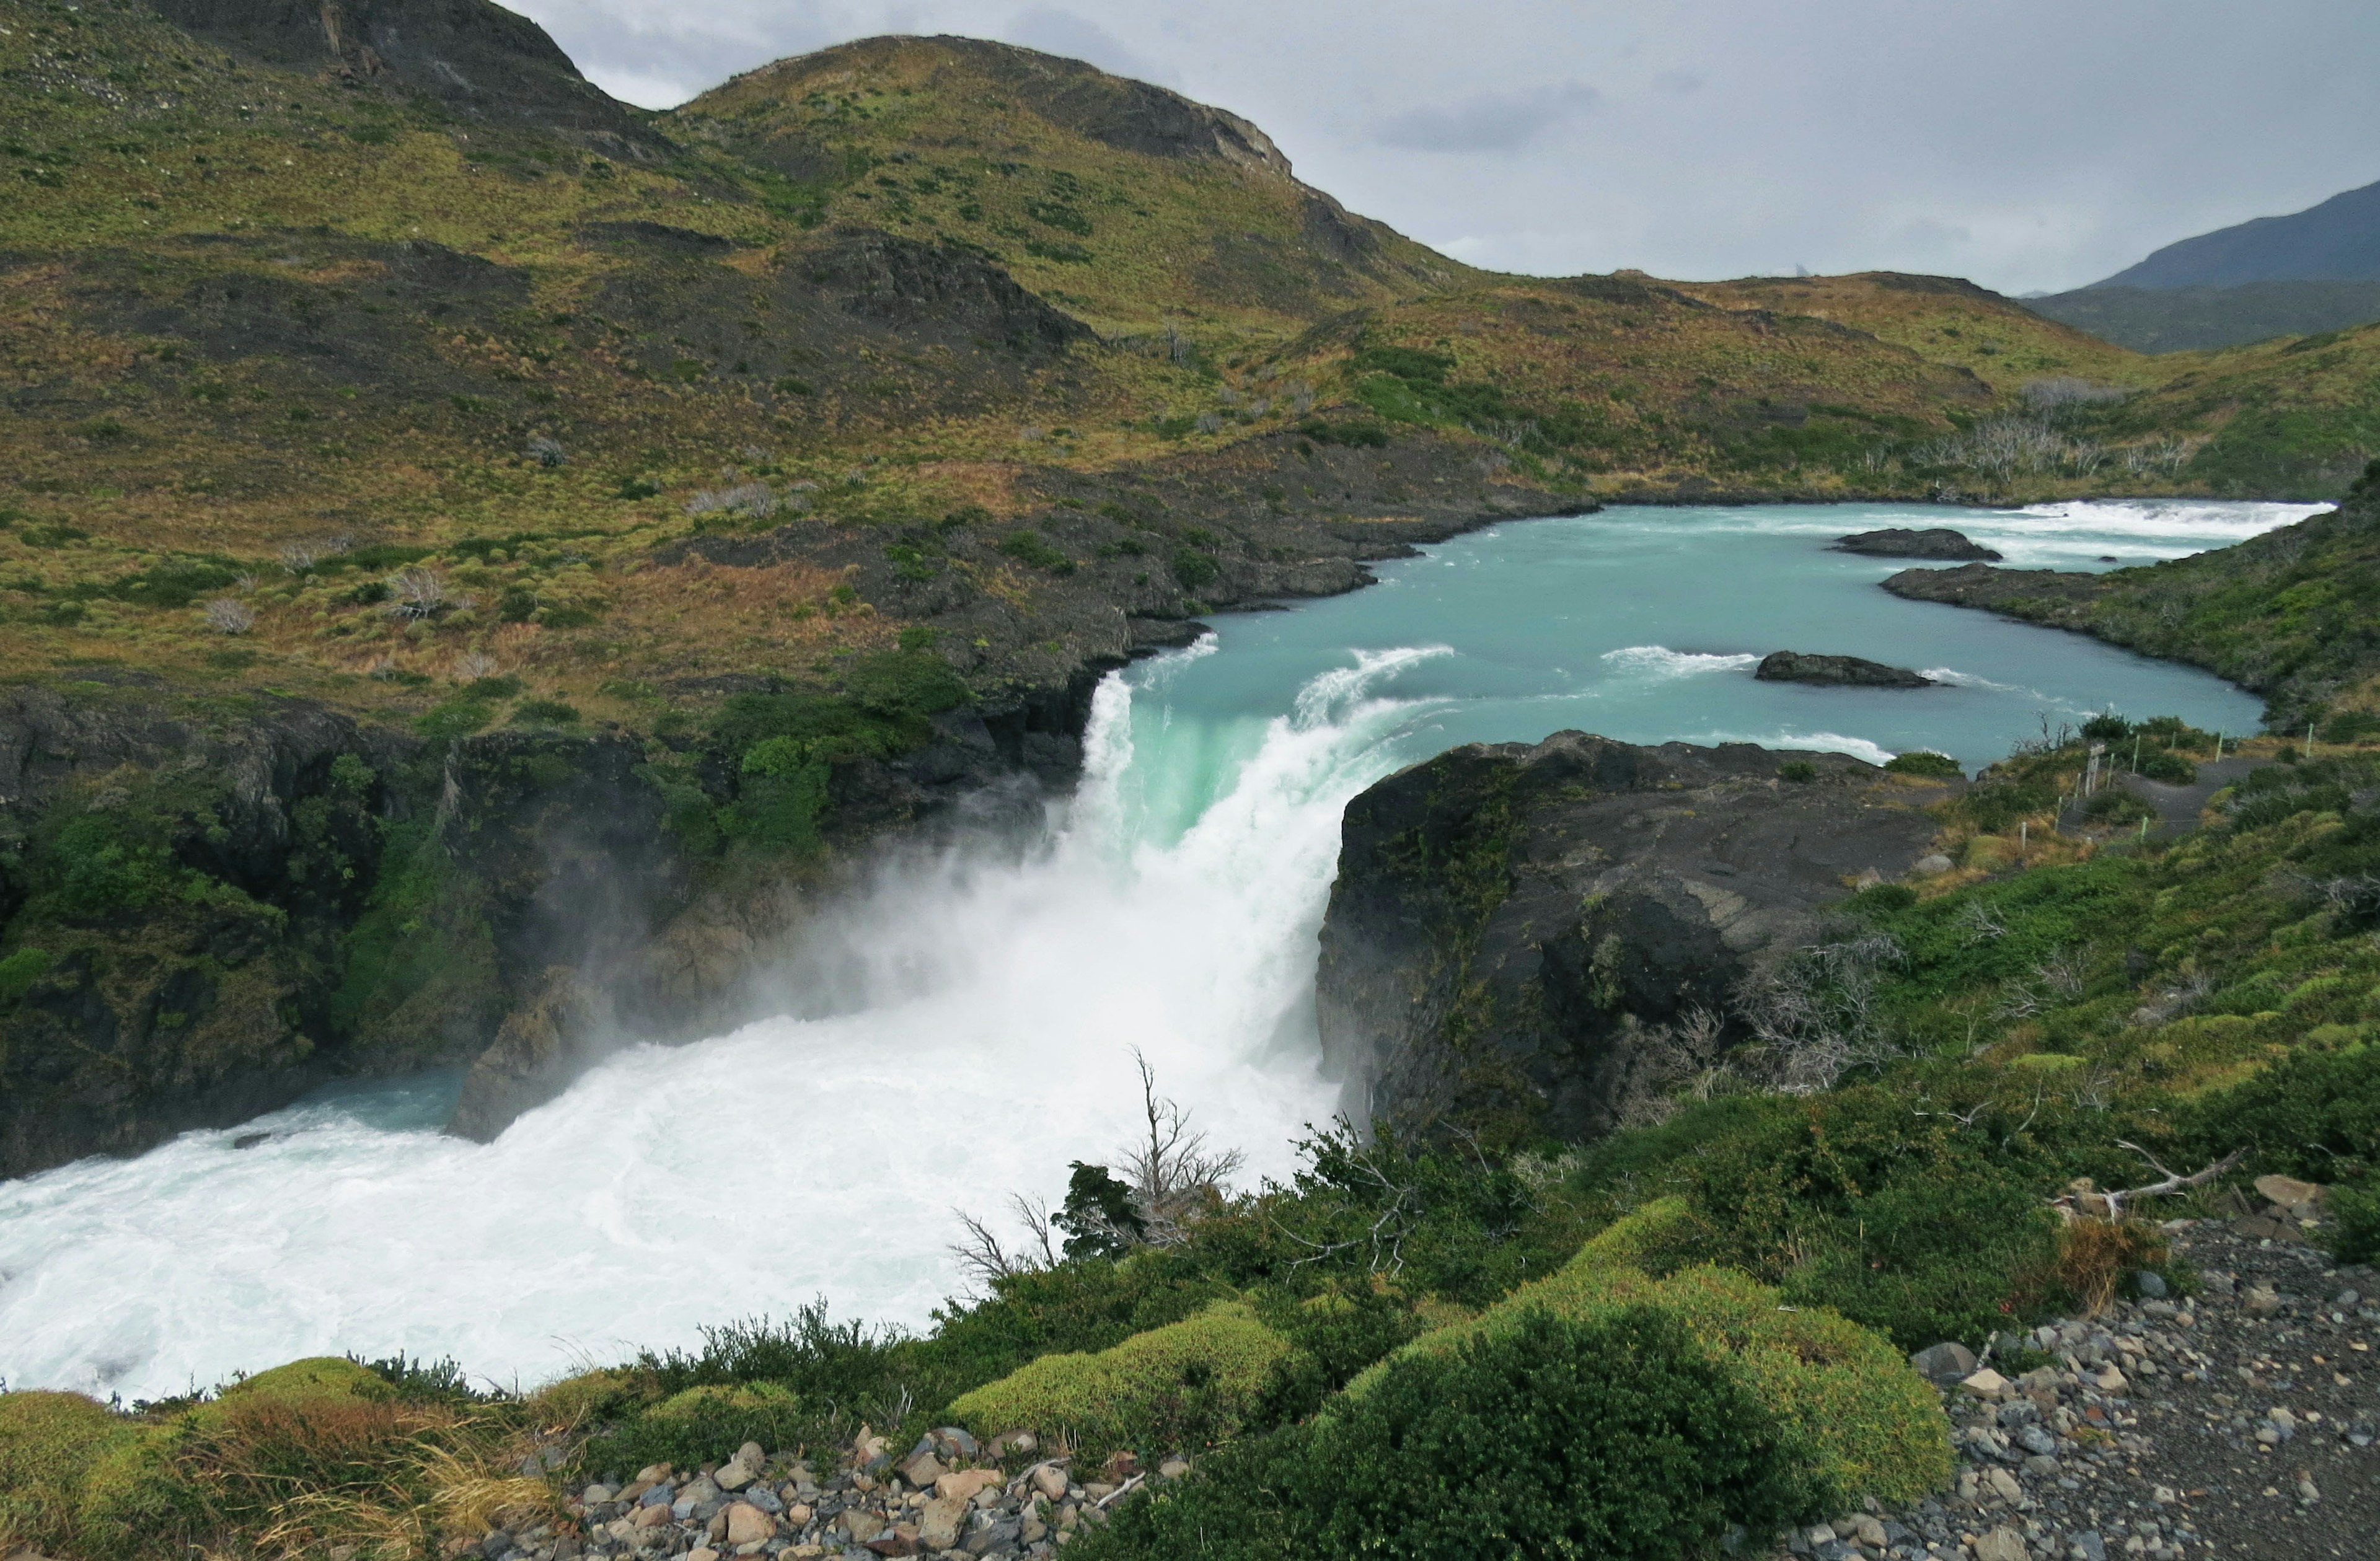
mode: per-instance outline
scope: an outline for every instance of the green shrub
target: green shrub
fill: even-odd
[[[2056,1223],[2043,1195],[2055,1172],[2013,1155],[1995,1154],[1990,1138],[1960,1132],[1944,1119],[1914,1115],[1897,1092],[1863,1086],[1798,1103],[1707,1144],[1682,1171],[1694,1205],[1711,1235],[1706,1255],[1785,1287],[1789,1301],[1833,1307],[1914,1349],[1948,1337],[1979,1343],[2018,1312],[2045,1307],[2055,1298],[2042,1277],[2053,1269]]]
[[[2197,767],[2190,760],[2179,755],[2161,750],[2149,750],[2143,753],[2139,762],[2139,773],[2148,779],[2168,784],[2185,785],[2194,784],[2197,779]]]
[[[1142,1333],[1097,1354],[1047,1354],[1007,1376],[959,1397],[950,1408],[960,1422],[985,1437],[1017,1429],[1070,1434],[1083,1449],[1095,1453],[1123,1446],[1168,1447],[1200,1445],[1232,1435],[1270,1383],[1274,1367],[1290,1351],[1289,1340],[1265,1325],[1245,1302],[1224,1301],[1182,1322]]]
[[[965,683],[941,657],[931,652],[931,639],[914,641],[905,632],[899,650],[874,653],[856,659],[845,677],[845,686],[852,699],[868,714],[894,719],[922,717],[953,708],[966,702],[971,694]]]
[[[1623,1307],[1606,1316],[1572,1321],[1533,1307],[1502,1330],[1441,1356],[1408,1357],[1387,1371],[1365,1400],[1308,1427],[1282,1433],[1217,1459],[1208,1472],[1128,1507],[1082,1546],[1087,1561],[1197,1555],[1245,1561],[1373,1556],[1409,1561],[1474,1561],[1474,1557],[1593,1557],[1624,1561],[1677,1561],[1708,1553],[1733,1526],[1762,1533],[1816,1510],[1820,1490],[1802,1445],[1741,1378],[1674,1318],[1652,1307]]]
[[[1038,532],[1030,529],[1021,529],[1010,533],[997,544],[997,551],[1030,567],[1059,575],[1070,575],[1076,567],[1074,560],[1053,546]]]
[[[1883,768],[1892,773],[1926,777],[1959,778],[1964,774],[1958,761],[1949,756],[1930,750],[1917,749],[1897,754]]]
[[[2380,1048],[2357,1044],[2336,1053],[2299,1052],[2230,1088],[2192,1101],[2182,1119],[2191,1154],[2203,1163],[2242,1147],[2250,1152],[2249,1169],[2276,1171],[2318,1182],[2351,1182],[2380,1175]]]
[[[1823,1306],[1791,1307],[1779,1292],[1736,1271],[1699,1265],[1661,1279],[1608,1261],[1609,1250],[1587,1250],[1555,1275],[1520,1288],[1478,1318],[1426,1335],[1350,1384],[1348,1401],[1366,1399],[1403,1359],[1453,1353],[1472,1339],[1506,1333],[1533,1311],[1584,1321],[1642,1306],[1673,1314],[1717,1358],[1732,1364],[1760,1401],[1770,1406],[1802,1445],[1828,1503],[1869,1494],[1889,1502],[1906,1502],[1947,1482],[1952,1466],[1945,1422],[1935,1394],[1888,1340]]]
[[[1349,366],[1355,371],[1386,373],[1416,386],[1435,386],[1442,384],[1447,374],[1457,365],[1455,357],[1406,346],[1378,345],[1366,347],[1354,354]]]
[[[1172,570],[1184,590],[1196,591],[1220,578],[1220,567],[1214,556],[1210,553],[1188,547],[1175,549],[1171,561]]]
[[[1807,783],[1815,781],[1817,778],[1816,767],[1810,760],[1788,760],[1779,766],[1778,772],[1779,778],[1788,782]]]
[[[1572,1262],[1590,1268],[1627,1267],[1659,1277],[1691,1262],[1707,1237],[1701,1221],[1685,1198],[1674,1195],[1653,1201],[1613,1222],[1584,1245]]]
[[[484,729],[494,719],[495,711],[490,703],[477,696],[475,691],[468,690],[456,697],[414,718],[412,724],[418,733],[431,742],[452,742]]]
[[[2341,1263],[2370,1263],[2380,1256],[2380,1180],[2366,1180],[2359,1182],[2336,1184],[2328,1195],[2328,1209],[2335,1221],[2334,1253]]]
[[[45,950],[30,946],[17,950],[0,961],[0,1004],[12,1004],[20,1000],[51,967],[54,959]]]
[[[829,803],[830,766],[818,755],[818,744],[783,735],[761,741],[747,751],[740,766],[737,802],[729,809],[722,810],[721,825],[726,833],[767,851],[800,853],[816,849],[820,842],[818,827]]]
[[[762,1382],[688,1387],[628,1417],[589,1441],[583,1455],[589,1468],[624,1473],[658,1461],[692,1468],[726,1461],[745,1442],[757,1442],[771,1450],[796,1446],[813,1431],[817,1417],[806,1412],[799,1396],[777,1383]]]
[[[0,1394],[0,1544],[11,1541],[55,1554],[108,1557],[139,1555],[147,1544],[169,1543],[186,1531],[187,1519],[164,1458],[165,1432],[122,1417],[81,1394],[37,1391]]]

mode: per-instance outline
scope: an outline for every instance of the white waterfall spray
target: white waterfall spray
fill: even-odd
[[[1111,678],[1098,691],[1079,796],[1054,808],[1047,841],[1025,856],[962,853],[889,865],[827,926],[816,957],[850,987],[833,1018],[771,1018],[689,1047],[638,1047],[615,1056],[488,1145],[381,1127],[337,1105],[302,1106],[241,1130],[272,1136],[243,1149],[235,1131],[194,1131],[137,1160],[89,1160],[0,1188],[0,1374],[9,1383],[155,1398],[313,1352],[449,1354],[502,1380],[535,1381],[639,1346],[690,1343],[699,1326],[826,1295],[838,1313],[917,1324],[960,1282],[947,1252],[953,1204],[992,1209],[1008,1192],[1062,1192],[1069,1159],[1101,1156],[1130,1137],[1135,1047],[1210,1132],[1248,1151],[1251,1175],[1285,1172],[1297,1131],[1332,1112],[1308,1017],[1315,931],[1335,865],[1339,817],[1348,798],[1391,766],[1385,743],[1413,711],[1377,690],[1434,648],[1370,653],[1307,683],[1291,713],[1237,732],[1171,718],[1161,689],[1196,650]]]

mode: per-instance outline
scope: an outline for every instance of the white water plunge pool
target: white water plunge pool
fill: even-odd
[[[0,1379],[153,1398],[311,1353],[452,1355],[482,1377],[522,1386],[650,1347],[693,1344],[701,1326],[826,1298],[837,1314],[919,1325],[963,1281],[946,1246],[960,1234],[953,1207],[999,1216],[1011,1192],[1061,1196],[1071,1159],[1106,1160],[1133,1132],[1135,1047],[1217,1141],[1246,1150],[1249,1177],[1287,1173],[1303,1124],[1328,1120],[1337,1094],[1318,1073],[1310,1004],[1316,943],[1346,800],[1378,777],[1464,741],[1533,741],[1569,726],[1633,742],[1742,740],[1881,757],[1926,745],[1976,768],[2055,724],[2106,708],[2239,733],[2254,729],[2259,702],[2205,674],[1977,612],[1892,599],[1874,584],[1904,563],[1826,551],[1833,536],[1887,526],[1954,526],[2024,567],[2106,568],[2225,546],[2321,506],[2182,502],[2060,504],[2004,513],[1883,505],[1644,509],[1498,526],[1379,568],[1380,587],[1281,612],[1227,616],[1201,646],[1111,675],[1098,693],[1079,793],[1052,806],[1040,844],[887,865],[837,918],[844,993],[831,1018],[772,1017],[689,1047],[632,1047],[484,1146],[440,1135],[452,1079],[341,1088],[237,1130],[194,1131],[134,1160],[92,1159],[0,1186]],[[1765,685],[1749,675],[1757,658],[1778,648],[1855,655],[1929,672],[1948,686],[1911,691]]]

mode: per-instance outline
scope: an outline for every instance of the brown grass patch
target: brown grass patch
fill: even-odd
[[[2082,1216],[2068,1222],[2060,1235],[2058,1258],[2058,1279],[2082,1306],[2087,1315],[2095,1315],[2108,1305],[2125,1274],[2164,1261],[2170,1250],[2162,1233],[2153,1224],[2129,1219],[2115,1221]]]

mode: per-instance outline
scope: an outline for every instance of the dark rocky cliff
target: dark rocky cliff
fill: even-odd
[[[1537,744],[1467,745],[1383,780],[1353,801],[1345,813],[1340,869],[1322,932],[1317,998],[1326,1064],[1346,1081],[1351,1116],[1417,1127],[1450,1121],[1503,1143],[1544,1133],[1582,1140],[1609,1131],[1626,1107],[1654,1029],[1729,1012],[1732,988],[1762,959],[1808,944],[1861,874],[1900,877],[1925,853],[1937,825],[1923,809],[1948,788],[1889,774],[1845,756],[1778,753],[1747,744],[1635,746],[1572,731]],[[1730,1019],[1711,1039],[1723,1047],[1742,1035]]]
[[[455,1130],[485,1138],[558,1091],[621,1036],[683,1037],[733,1016],[746,981],[800,925],[807,903],[870,838],[941,814],[955,799],[1005,785],[1065,784],[1076,771],[1093,672],[934,720],[929,741],[899,757],[836,763],[827,782],[822,851],[766,862],[701,859],[667,823],[668,801],[638,739],[515,728],[439,742],[295,700],[250,697],[203,703],[126,675],[0,692],[0,1177],[22,1175],[92,1153],[136,1153],[189,1128],[227,1125],[282,1106],[332,1077],[472,1064]]]

